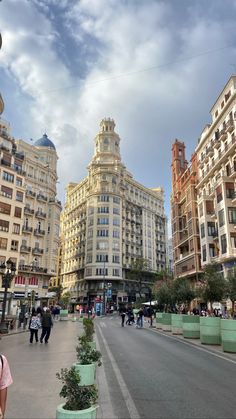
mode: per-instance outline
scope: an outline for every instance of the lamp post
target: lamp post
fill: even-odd
[[[105,260],[104,258],[103,273],[103,314],[106,315],[106,300],[105,302],[106,296],[106,290],[105,275]]]
[[[6,306],[7,302],[7,298],[8,288],[10,288],[11,284],[11,282],[15,274],[16,270],[15,265],[11,260],[12,259],[8,259],[6,262],[6,266],[4,263],[1,267],[2,279],[2,287],[4,288],[4,292],[2,308],[2,313],[0,327],[0,332],[3,333],[8,333],[8,328],[5,319]]]

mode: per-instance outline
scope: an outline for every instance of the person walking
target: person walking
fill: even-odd
[[[7,359],[4,355],[0,355],[0,418],[4,418],[4,416],[6,408],[7,396],[7,392],[8,388],[13,382],[9,366]]]
[[[52,316],[51,315],[50,310],[48,307],[44,313],[43,312],[42,319],[42,333],[40,339],[40,343],[43,343],[43,338],[46,345],[47,344],[50,336],[52,326],[53,326]]]
[[[121,315],[122,323],[121,321],[121,326],[124,327],[125,317],[126,315],[124,311],[122,311]]]
[[[141,308],[138,313],[139,321],[139,325],[142,329],[143,325],[144,317],[144,312],[142,308]]]
[[[33,339],[35,335],[35,340],[37,344],[38,340],[38,330],[40,329],[41,325],[41,324],[39,316],[36,311],[34,307],[32,310],[32,314],[30,320],[29,326],[30,334],[30,343],[33,343]]]

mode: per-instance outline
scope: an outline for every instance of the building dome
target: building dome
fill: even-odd
[[[40,147],[46,147],[53,148],[55,151],[56,149],[53,143],[48,137],[45,132],[42,138],[39,139],[35,141],[34,145]]]

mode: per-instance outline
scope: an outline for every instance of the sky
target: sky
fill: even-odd
[[[170,218],[171,168],[171,146],[176,138],[185,142],[188,160],[191,155],[204,126],[211,121],[209,112],[217,97],[232,74],[236,74],[236,0],[27,0],[1,0],[0,5],[0,29],[4,43],[0,55],[0,91],[6,104],[2,117],[10,122],[13,136],[27,141],[36,140],[46,133],[56,146],[58,157],[58,198],[65,202],[65,186],[70,182],[79,182],[87,173],[87,167],[94,153],[94,139],[99,130],[99,122],[105,117],[112,117],[116,123],[116,132],[120,135],[122,160],[137,181],[148,187],[164,187],[166,215]]]

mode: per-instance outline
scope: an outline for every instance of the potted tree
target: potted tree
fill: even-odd
[[[195,298],[195,293],[193,289],[192,289],[188,280],[180,278],[178,278],[173,281],[172,291],[173,289],[173,299],[175,302],[179,307],[183,304],[187,307],[189,306],[191,301]],[[183,314],[177,313],[179,314],[173,314],[171,315],[172,325],[172,333],[175,334],[183,334]]]
[[[161,317],[159,314],[158,318],[161,324],[163,332],[164,331],[171,331],[171,309],[173,301],[172,290],[171,283],[169,282],[162,284],[161,286],[156,292],[156,296],[158,303],[159,306],[163,307],[163,312]]]
[[[76,346],[77,357],[77,361],[74,365],[75,369],[79,372],[81,380],[79,385],[84,386],[90,385],[94,384],[95,380],[96,366],[101,366],[101,352],[95,349],[91,348],[86,339],[86,335],[82,335],[79,339],[80,345]]]
[[[90,386],[80,386],[80,375],[73,366],[69,369],[61,369],[61,372],[56,374],[57,378],[62,381],[63,385],[60,393],[60,397],[65,398],[65,403],[60,404],[57,408],[56,413],[56,419],[96,419],[96,411],[98,406],[96,404],[98,397],[98,393],[97,389],[94,385]]]
[[[93,336],[95,332],[93,319],[89,318],[84,318],[83,321],[84,330],[86,338],[87,341],[90,346],[94,349],[96,349],[96,343],[93,339]]]
[[[236,269],[234,268],[228,273],[228,277],[226,283],[226,296],[231,300],[232,304],[232,310],[231,314],[233,319],[221,319],[221,329],[222,347],[224,352],[236,353],[236,328],[235,313],[234,309],[236,298]]]

